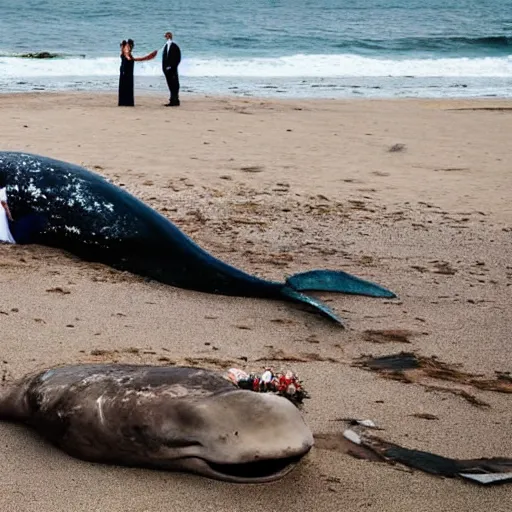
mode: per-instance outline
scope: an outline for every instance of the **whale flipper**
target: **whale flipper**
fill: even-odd
[[[284,286],[281,291],[282,295],[291,300],[295,302],[306,304],[312,307],[323,316],[328,318],[332,320],[344,328],[343,322],[328,306],[318,299],[312,297],[304,294],[288,286]]]
[[[374,297],[391,298],[395,298],[396,294],[389,290],[379,285],[352,275],[342,271],[324,270],[315,270],[302,273],[294,274],[286,279],[286,284],[295,290],[300,291],[304,291],[308,290],[315,291],[323,291],[362,295]]]
[[[10,224],[11,232],[17,244],[27,244],[38,243],[40,235],[48,225],[49,221],[46,215],[39,213],[32,213],[18,218]]]

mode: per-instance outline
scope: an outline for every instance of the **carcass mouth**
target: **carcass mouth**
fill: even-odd
[[[309,449],[302,454],[281,458],[257,460],[243,463],[231,463],[225,464],[212,462],[201,458],[193,458],[189,459],[190,465],[192,470],[214,479],[238,483],[262,483],[275,481],[283,477],[292,471],[303,457],[309,452]]]

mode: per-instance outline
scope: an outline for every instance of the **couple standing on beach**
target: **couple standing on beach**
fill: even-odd
[[[134,62],[152,60],[157,56],[158,49],[143,57],[133,57],[132,52],[134,46],[134,42],[131,38],[126,41],[122,40],[121,47],[121,62],[119,84],[119,89],[118,106],[134,106]],[[178,45],[173,41],[171,32],[166,32],[164,36],[167,42],[162,49],[162,70],[166,79],[170,94],[170,99],[166,106],[180,106],[179,91],[180,86],[179,82],[178,67],[181,61],[181,51]]]

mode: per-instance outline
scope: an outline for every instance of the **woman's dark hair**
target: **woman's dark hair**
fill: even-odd
[[[132,47],[134,46],[134,41],[132,39],[128,39],[127,42],[128,45]]]

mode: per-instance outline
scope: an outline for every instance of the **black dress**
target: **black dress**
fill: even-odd
[[[118,106],[134,106],[134,60],[129,60],[123,55],[121,55],[121,60],[119,84],[119,93]]]

